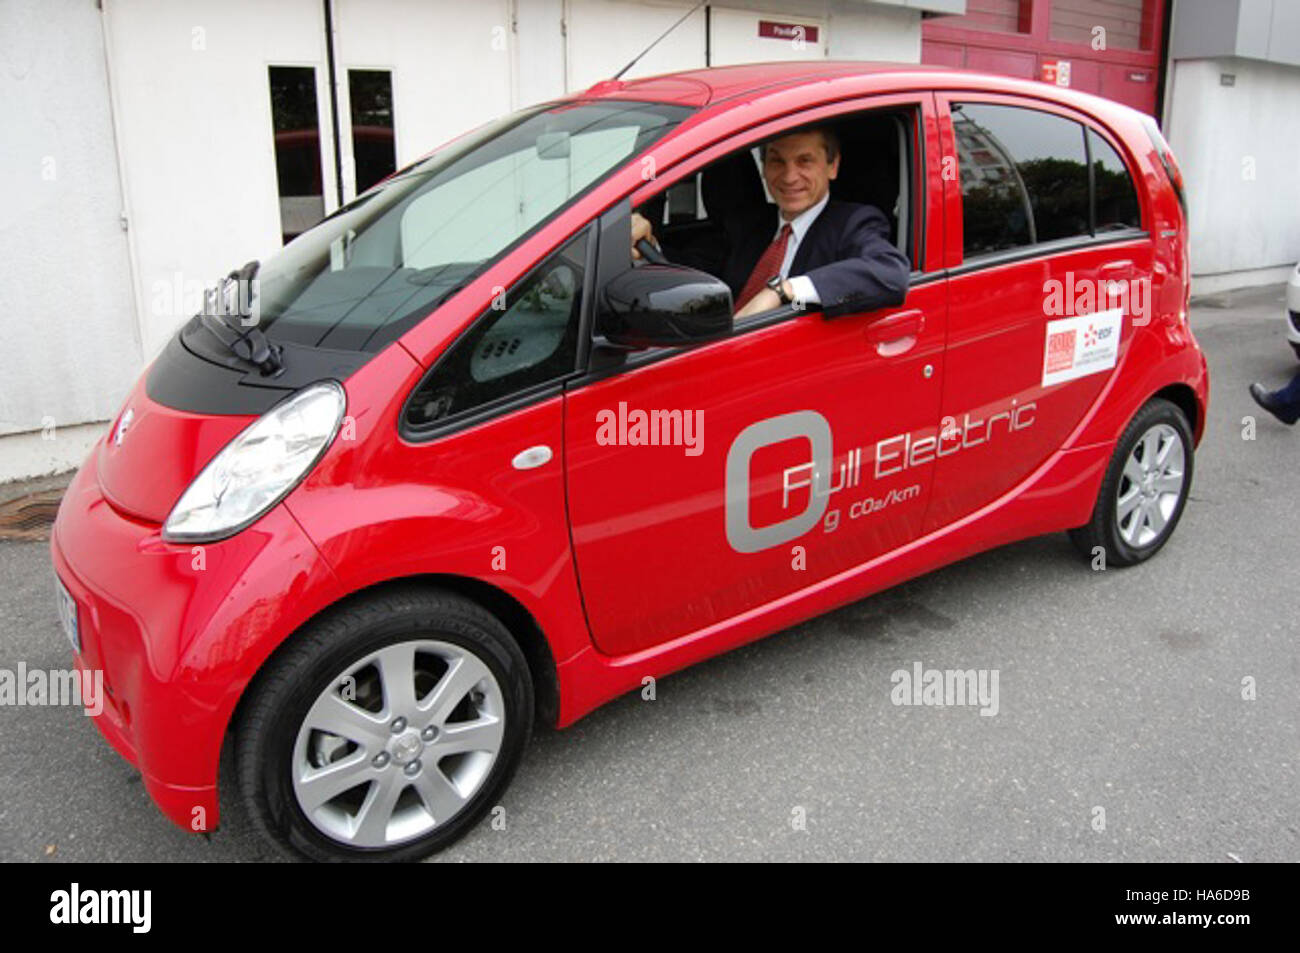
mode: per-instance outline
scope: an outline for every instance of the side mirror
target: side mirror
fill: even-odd
[[[733,328],[731,291],[725,283],[704,272],[678,265],[647,263],[621,273],[607,283],[600,296],[597,330],[611,343],[625,348],[676,347],[716,340],[731,335]]]

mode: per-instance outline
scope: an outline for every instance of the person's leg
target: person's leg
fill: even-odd
[[[1273,396],[1276,401],[1293,411],[1300,412],[1300,372],[1298,372],[1286,386],[1274,392]]]
[[[1255,383],[1250,386],[1251,396],[1257,403],[1287,425],[1295,424],[1300,417],[1300,373],[1297,373],[1287,385],[1279,390],[1270,392],[1261,383]]]

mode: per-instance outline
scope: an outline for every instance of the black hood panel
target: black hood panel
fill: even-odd
[[[176,410],[201,414],[260,415],[294,392],[316,381],[331,379],[341,382],[374,357],[374,353],[325,349],[281,342],[284,370],[276,376],[267,376],[232,354],[194,317],[173,336],[148,371],[146,393],[151,400]]]

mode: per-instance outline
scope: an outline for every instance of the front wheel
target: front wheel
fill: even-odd
[[[1095,557],[1098,546],[1104,551],[1107,565],[1130,566],[1150,558],[1169,540],[1181,516],[1192,484],[1194,460],[1192,431],[1182,410],[1166,399],[1154,398],[1139,410],[1117,443],[1089,523],[1070,532],[1071,539],[1085,556]]]
[[[262,832],[291,856],[314,860],[414,860],[441,849],[459,838],[491,807],[512,776],[532,727],[533,693],[525,658],[503,623],[480,606],[457,595],[411,587],[365,598],[327,613],[293,638],[257,678],[243,711],[236,740],[236,764],[243,801]]]

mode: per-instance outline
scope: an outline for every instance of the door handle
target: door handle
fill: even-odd
[[[866,331],[867,340],[874,344],[891,344],[910,337],[915,339],[925,327],[925,317],[923,312],[917,309],[911,309],[882,317],[870,323]]]
[[[1098,301],[1097,306],[1098,310],[1104,310],[1118,304],[1117,297],[1127,291],[1127,284],[1134,272],[1133,260],[1118,260],[1103,264],[1098,269],[1099,280],[1102,284],[1102,300]]]
[[[536,445],[520,452],[512,459],[512,466],[518,470],[526,470],[539,467],[550,461],[553,455],[551,448],[546,445]]]

